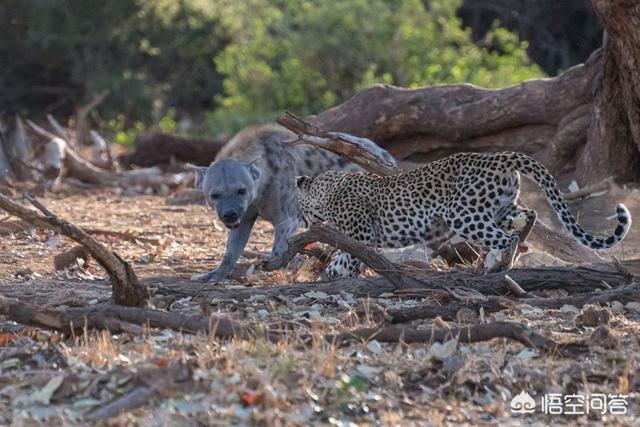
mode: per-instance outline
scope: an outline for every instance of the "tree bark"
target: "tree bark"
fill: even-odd
[[[585,64],[577,65],[555,78],[530,80],[510,87],[499,89],[485,89],[467,84],[440,85],[416,89],[407,89],[384,85],[375,85],[363,90],[342,104],[306,119],[327,131],[338,131],[372,139],[400,159],[432,160],[454,152],[469,151],[492,151],[513,150],[532,155],[550,166],[556,173],[570,164],[576,147],[585,142],[590,118],[591,88],[594,77],[600,72],[600,54],[595,53]]]
[[[640,3],[633,0],[593,0],[593,6],[601,19],[605,30],[603,45],[602,66],[601,74],[595,82],[591,125],[589,129],[587,141],[577,166],[577,174],[581,181],[587,183],[596,182],[611,175],[621,182],[636,181],[640,180],[640,15]]]

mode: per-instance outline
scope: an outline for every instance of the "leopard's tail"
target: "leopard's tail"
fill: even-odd
[[[548,201],[564,226],[572,235],[584,245],[590,248],[599,250],[609,248],[614,246],[624,239],[628,232],[632,222],[630,214],[625,205],[619,203],[616,207],[616,215],[618,224],[613,234],[606,238],[597,238],[584,230],[577,222],[576,218],[571,214],[554,178],[542,164],[530,157],[520,153],[512,153],[515,164],[515,168],[521,173],[533,180],[543,191]]]

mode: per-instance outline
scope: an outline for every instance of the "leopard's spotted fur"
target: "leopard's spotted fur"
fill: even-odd
[[[522,153],[504,152],[499,153],[460,153],[398,175],[384,177],[366,173],[327,172],[313,178],[299,177],[297,181],[303,222],[307,225],[325,222],[359,241],[375,247],[395,248],[423,242],[434,246],[454,235],[503,252],[504,268],[510,268],[519,243],[525,240],[537,219],[535,211],[518,206],[521,173],[538,184],[566,229],[585,246],[595,249],[604,249],[614,246],[625,237],[631,224],[631,217],[626,207],[620,203],[616,208],[618,224],[613,234],[606,238],[597,238],[584,231],[570,212],[560,192],[556,181],[542,164]],[[360,262],[346,253],[340,253],[327,268],[329,277],[358,275]],[[520,228],[516,227],[516,222],[524,222]]]

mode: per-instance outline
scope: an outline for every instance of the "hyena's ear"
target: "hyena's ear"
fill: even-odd
[[[297,176],[296,179],[296,185],[299,190],[307,190],[312,180],[312,178],[308,176]]]
[[[256,181],[260,178],[261,174],[261,173],[260,169],[256,166],[256,162],[262,158],[262,156],[260,156],[256,158],[248,162],[247,161],[247,166],[251,175],[255,182]]]
[[[195,173],[195,181],[194,185],[195,189],[200,190],[202,190],[203,180],[204,182],[204,177],[208,168],[209,167],[204,167],[198,166],[191,164],[186,164],[185,167],[190,170],[193,170]]]

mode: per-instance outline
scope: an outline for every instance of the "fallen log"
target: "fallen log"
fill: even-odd
[[[85,307],[71,307],[64,310],[55,310],[9,298],[0,296],[0,314],[20,324],[56,330],[65,333],[80,332],[85,328],[92,330],[97,329],[108,330],[113,333],[129,332],[128,324],[164,328],[191,333],[205,332],[212,333],[219,338],[238,338],[245,339],[252,335],[250,330],[223,317],[186,316],[176,313],[144,308],[107,304],[101,304]]]
[[[556,298],[548,298],[532,297],[517,302],[503,297],[489,296],[485,299],[465,302],[452,302],[444,306],[426,304],[414,307],[405,307],[386,311],[392,323],[405,323],[413,320],[434,318],[438,316],[445,320],[456,320],[456,313],[463,308],[470,308],[476,312],[482,309],[485,313],[489,313],[511,308],[517,309],[519,303],[543,309],[559,309],[566,305],[578,308],[593,304],[606,304],[616,301],[624,303],[631,301],[640,301],[640,290],[637,285],[627,285],[618,288],[586,293],[572,296]]]
[[[579,353],[585,351],[589,348],[583,343],[564,343],[560,344],[529,329],[520,323],[510,322],[494,322],[453,329],[442,329],[420,330],[411,327],[394,325],[381,328],[363,328],[343,333],[339,335],[326,337],[329,341],[341,343],[348,342],[355,340],[364,341],[376,340],[387,343],[431,343],[437,341],[445,341],[456,338],[459,342],[472,343],[486,341],[496,338],[506,338],[517,341],[526,346],[546,353],[566,355]]]
[[[190,163],[201,166],[207,166],[214,161],[217,154],[226,141],[220,139],[212,140],[205,139],[189,138],[163,133],[145,133],[138,136],[135,141],[133,151],[121,158],[122,163],[126,165],[137,165],[143,167],[147,167],[159,165],[169,164],[173,161],[177,161],[186,163]]]
[[[145,305],[148,298],[147,290],[140,284],[134,271],[129,264],[112,251],[106,248],[82,229],[67,221],[57,217],[33,197],[25,196],[32,204],[45,215],[40,215],[34,211],[17,204],[7,197],[0,194],[0,208],[13,215],[37,227],[52,230],[68,237],[85,247],[91,255],[108,273],[112,284],[112,299],[117,304],[132,306],[140,306]]]
[[[423,286],[420,282],[405,272],[404,268],[390,261],[385,257],[359,242],[325,225],[314,225],[308,230],[290,238],[287,250],[279,259],[269,259],[262,262],[259,266],[262,270],[270,271],[286,267],[296,254],[302,252],[307,244],[314,242],[325,243],[356,256],[364,263],[390,282],[398,289],[418,287]]]
[[[375,85],[367,88],[341,104],[306,119],[320,128],[348,133],[372,139],[400,158],[408,158],[418,153],[432,160],[445,153],[468,151],[496,151],[507,150],[518,151],[537,156],[539,160],[547,160],[546,151],[550,137],[562,130],[559,126],[564,118],[591,101],[591,82],[600,69],[599,55],[594,55],[586,63],[573,67],[556,78],[531,80],[502,89],[486,89],[467,84],[440,85],[415,89],[408,89],[384,85]],[[587,128],[580,132],[581,141],[586,140]],[[584,107],[579,117],[590,113]],[[572,160],[563,157],[559,162]]]
[[[378,297],[383,294],[393,293],[398,288],[385,278],[379,277],[362,278],[340,279],[328,282],[273,286],[253,287],[242,289],[226,289],[218,285],[186,283],[176,283],[176,279],[169,279],[165,285],[157,279],[149,278],[145,281],[153,290],[155,294],[179,298],[196,295],[203,295],[219,301],[242,301],[258,294],[276,298],[280,297],[294,298],[315,290],[330,295],[339,295],[342,291],[358,297]],[[606,282],[611,287],[616,288],[625,284],[625,275],[616,271],[603,271],[586,268],[544,267],[534,268],[516,269],[509,271],[509,276],[518,283],[523,290],[530,292],[552,289],[562,289],[571,294],[584,294],[596,289],[607,289]],[[467,271],[452,270],[444,272],[431,272],[416,279],[421,283],[415,288],[422,292],[427,292],[431,289],[440,289],[469,288],[488,296],[508,295],[510,291],[504,280],[504,273],[495,273],[483,275],[476,275]]]

